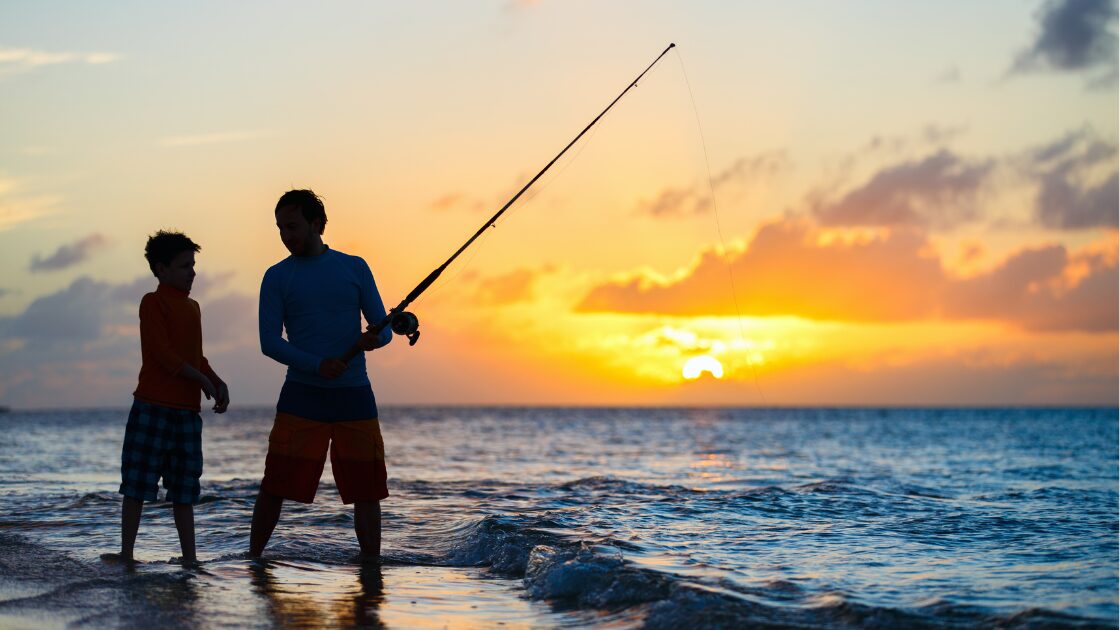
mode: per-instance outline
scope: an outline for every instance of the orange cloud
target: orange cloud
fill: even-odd
[[[604,311],[654,313],[688,316],[736,315],[737,311],[729,280],[729,269],[736,279],[738,311],[751,316],[799,316],[812,319],[878,321],[917,319],[930,314],[934,308],[929,296],[930,286],[939,291],[945,278],[939,260],[922,254],[929,242],[915,231],[899,231],[865,242],[832,241],[820,245],[821,232],[804,219],[769,223],[760,228],[745,253],[723,257],[711,250],[703,252],[695,265],[682,278],[662,284],[642,276],[594,287],[577,307],[578,312]]]
[[[435,211],[465,210],[471,212],[495,212],[521,190],[530,179],[531,175],[521,173],[489,200],[484,200],[462,192],[452,192],[444,194],[428,203],[428,209]],[[550,184],[547,177],[540,181],[520,198],[518,204],[525,205]]]
[[[1099,252],[1070,254],[1064,246],[1054,245],[1045,247],[1024,249],[1009,257],[995,269],[975,277],[948,283],[944,301],[945,315],[952,318],[993,319],[1014,322],[1029,330],[1061,330],[1112,331],[1117,329],[1118,311],[1117,305],[1119,276],[1115,257]]]
[[[429,204],[429,207],[434,210],[441,211],[449,210],[455,206],[462,200],[463,196],[458,193],[449,193],[451,194],[446,194],[433,201]]]
[[[683,316],[795,316],[817,320],[880,322],[930,320],[939,318],[997,320],[1033,330],[1116,330],[1117,321],[1117,267],[1115,255],[1095,250],[1072,254],[1062,245],[1023,249],[986,272],[965,279],[947,273],[938,254],[923,232],[911,229],[879,231],[861,239],[828,238],[831,233],[804,219],[787,219],[763,225],[744,252],[722,256],[711,250],[703,252],[693,266],[674,280],[660,281],[643,274],[593,287],[575,309],[580,312],[650,313]],[[732,295],[729,273],[734,276],[737,296]]]
[[[491,305],[501,305],[531,300],[534,296],[534,288],[539,272],[533,269],[521,268],[502,275],[481,279],[478,283],[477,297],[481,302]]]

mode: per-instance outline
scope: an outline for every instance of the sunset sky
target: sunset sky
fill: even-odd
[[[401,338],[366,359],[380,403],[823,405],[1116,404],[1118,397],[1117,7],[1114,0],[675,2],[496,1],[492,2],[168,3],[4,2],[0,14],[0,404],[16,407],[127,406],[139,372],[138,302],[156,283],[142,258],[145,238],[157,229],[181,229],[202,245],[193,295],[202,305],[205,355],[231,386],[233,404],[272,404],[283,380],[283,367],[259,354],[256,299],[263,270],[286,256],[271,215],[278,196],[290,188],[313,188],[327,203],[327,244],[368,260],[387,306],[394,304],[451,253],[673,41],[678,46],[414,305],[423,336],[413,349]],[[684,379],[684,364],[699,356],[714,359],[723,375]]]

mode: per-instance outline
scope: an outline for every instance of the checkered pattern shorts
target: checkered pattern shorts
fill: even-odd
[[[167,502],[197,504],[201,493],[199,480],[203,467],[201,436],[203,422],[198,412],[160,406],[135,399],[128,418],[122,452],[122,481],[119,492],[125,496],[145,501],[151,501],[157,498],[159,480],[162,476]]]

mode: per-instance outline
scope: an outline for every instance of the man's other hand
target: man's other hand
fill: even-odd
[[[380,333],[375,333],[367,329],[367,331],[361,334],[356,344],[364,351],[371,351],[377,348],[380,335]]]
[[[336,378],[345,372],[347,364],[339,359],[333,358],[326,358],[321,361],[319,368],[319,374],[325,378],[330,379]]]

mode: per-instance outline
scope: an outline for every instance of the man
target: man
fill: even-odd
[[[347,364],[339,359],[355,342],[365,351],[389,344],[393,332],[387,327],[377,335],[361,329],[361,314],[371,326],[387,314],[366,261],[331,249],[321,241],[327,220],[323,203],[312,190],[293,190],[284,194],[276,204],[275,217],[281,240],[292,255],[266,270],[260,291],[259,328],[262,353],[288,366],[270,438],[264,476],[254,509],[250,543],[250,556],[260,557],[276,525],[285,499],[308,503],[314,499],[329,445],[333,473],[344,504],[354,504],[354,524],[363,560],[377,560],[380,555],[381,514],[379,501],[388,496],[383,444],[377,417],[376,403],[361,353]],[[280,334],[286,328],[287,340]]]

